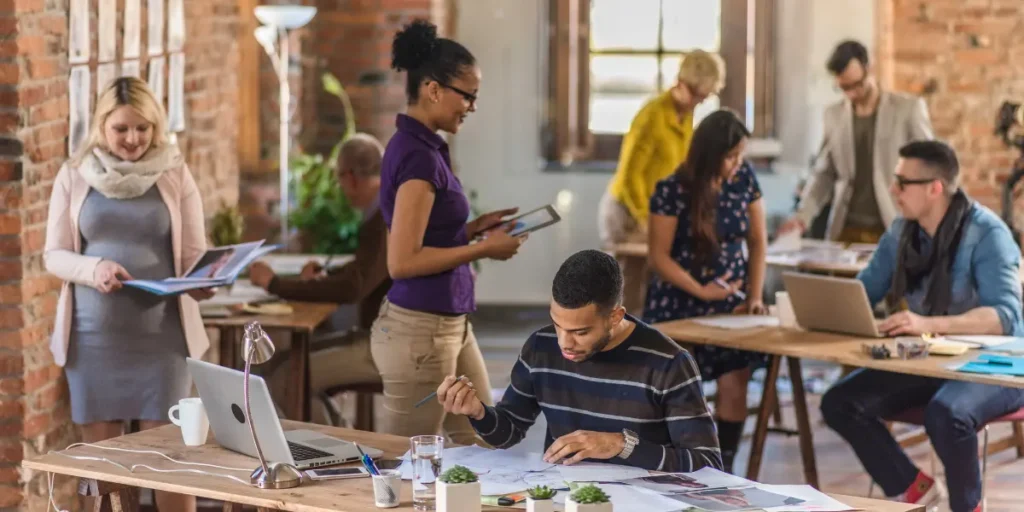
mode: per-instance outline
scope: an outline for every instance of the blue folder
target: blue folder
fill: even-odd
[[[958,371],[971,373],[988,374],[1019,376],[1024,376],[1024,357],[1016,357],[992,354],[981,354],[976,360],[968,362],[957,369]]]

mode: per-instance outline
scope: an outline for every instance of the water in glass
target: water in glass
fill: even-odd
[[[435,482],[441,471],[443,455],[444,439],[440,436],[416,436],[411,439],[411,452],[413,467],[413,502],[415,510],[435,510]]]

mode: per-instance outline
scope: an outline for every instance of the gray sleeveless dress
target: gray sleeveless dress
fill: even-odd
[[[65,367],[70,393],[72,419],[76,424],[134,419],[167,421],[167,410],[179,400],[189,395],[191,384],[185,360],[188,355],[177,298],[159,296],[127,287],[106,295],[89,286],[72,285],[74,306],[68,357]],[[120,264],[136,279],[159,279],[174,276],[170,215],[157,187],[153,186],[144,195],[130,199],[110,199],[90,188],[79,217],[83,254],[107,259]]]

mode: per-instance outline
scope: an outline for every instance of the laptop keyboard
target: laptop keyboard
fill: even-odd
[[[297,461],[302,461],[332,456],[332,454],[288,441],[288,446],[293,458]]]

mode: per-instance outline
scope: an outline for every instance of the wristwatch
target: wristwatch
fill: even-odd
[[[624,436],[624,446],[621,452],[616,456],[622,459],[627,459],[631,454],[635,447],[638,443],[639,439],[636,433],[627,429],[623,429],[622,432]]]

